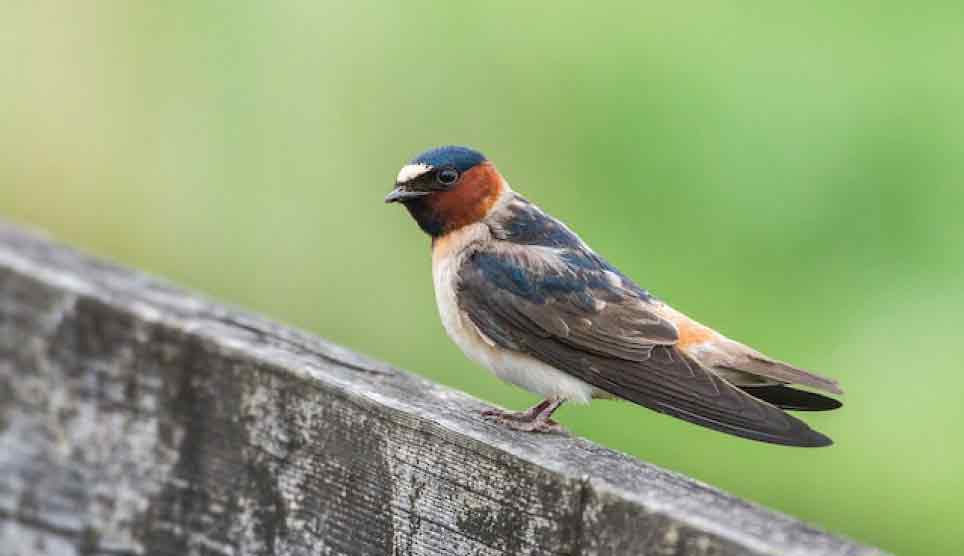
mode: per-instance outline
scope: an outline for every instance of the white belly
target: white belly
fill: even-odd
[[[587,404],[591,399],[594,389],[591,385],[525,354],[497,347],[492,340],[482,335],[469,317],[460,311],[456,297],[457,270],[465,247],[474,241],[487,238],[489,233],[488,228],[482,224],[475,224],[452,233],[438,241],[433,251],[433,279],[437,303],[442,324],[450,338],[455,342],[467,357],[491,371],[501,379],[545,398],[556,398]]]

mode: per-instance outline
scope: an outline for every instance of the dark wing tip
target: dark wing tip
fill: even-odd
[[[704,427],[743,438],[766,443],[796,447],[821,447],[833,445],[833,441],[825,435],[808,427],[805,423],[773,407],[769,409],[777,414],[771,414],[771,418],[775,418],[770,425],[780,421],[782,426],[773,427],[763,423],[738,423],[731,421],[712,418],[675,407],[662,405],[658,407],[651,407],[661,412]]]
[[[832,439],[816,431],[811,431],[813,440],[812,444],[800,445],[806,447],[825,447],[833,445]]]
[[[805,411],[824,411],[837,409],[843,406],[841,401],[816,393],[797,389],[782,385],[769,385],[765,386],[739,386],[743,391],[758,399],[765,401],[784,410]]]
[[[767,442],[794,447],[823,447],[830,446],[834,443],[831,438],[819,432],[809,428],[799,432],[795,435],[791,437],[782,438],[774,440],[763,440]]]

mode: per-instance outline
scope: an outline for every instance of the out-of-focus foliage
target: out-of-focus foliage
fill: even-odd
[[[964,509],[964,342],[961,329],[964,312],[964,13],[959,2],[927,5],[895,2],[735,3],[566,3],[182,2],[5,3],[0,17],[0,211],[6,218],[47,229],[62,240],[288,322],[505,406],[521,407],[535,400],[488,375],[462,357],[438,325],[430,279],[428,243],[402,209],[380,203],[401,164],[426,147],[447,143],[472,144],[496,162],[514,187],[578,230],[589,243],[644,286],[698,318],[769,353],[839,378],[848,392],[842,411],[804,417],[838,442],[833,448],[812,451],[762,445],[710,432],[625,404],[605,402],[562,410],[561,420],[577,433],[847,535],[905,554],[953,554],[964,549],[960,517]]]

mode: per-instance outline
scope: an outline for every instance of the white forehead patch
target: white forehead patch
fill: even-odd
[[[414,164],[409,164],[401,168],[398,174],[396,181],[397,184],[402,184],[417,178],[433,169],[432,166],[420,163],[416,163]]]

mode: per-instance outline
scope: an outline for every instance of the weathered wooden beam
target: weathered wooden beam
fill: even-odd
[[[270,321],[225,307],[135,272],[108,265],[8,225],[0,224],[0,555],[243,554],[713,554],[864,555],[879,551],[826,533],[697,482],[575,438],[514,433],[479,420],[480,401]]]

